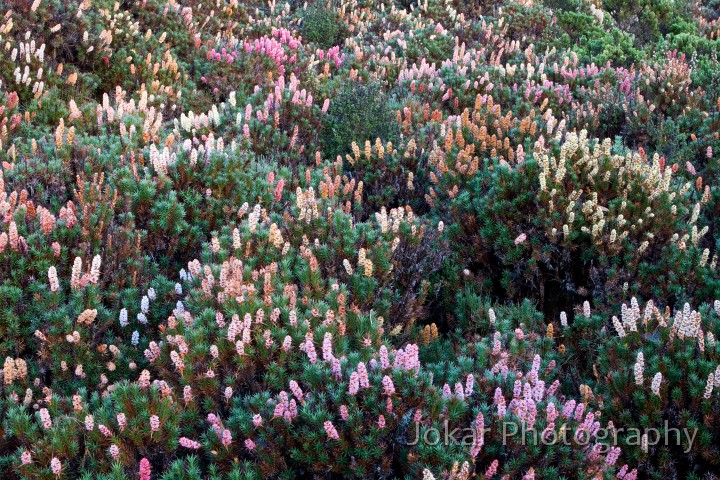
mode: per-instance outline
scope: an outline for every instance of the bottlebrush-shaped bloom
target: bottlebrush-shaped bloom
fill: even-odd
[[[146,458],[141,458],[139,465],[139,480],[151,480],[151,466],[149,460]]]
[[[56,270],[54,266],[50,266],[48,270],[48,277],[50,286],[50,290],[53,292],[57,292],[59,289],[59,283]]]
[[[94,419],[92,415],[86,415],[84,421],[85,429],[88,431],[93,431],[94,429]]]
[[[643,352],[638,352],[636,362],[634,368],[634,376],[636,385],[642,385],[644,381],[643,373],[644,371],[644,357]]]
[[[222,433],[222,435],[221,442],[224,447],[228,448],[232,443],[232,435],[229,429],[224,429]]]
[[[491,462],[491,463],[488,467],[485,472],[485,478],[492,478],[496,473],[499,466],[499,461],[496,459]]]
[[[382,382],[384,390],[384,394],[390,396],[394,395],[395,393],[395,389],[394,384],[392,380],[389,376],[385,375],[382,380]]]
[[[121,412],[122,413],[118,413],[116,417],[117,421],[120,431],[123,431],[127,425],[127,419],[125,414]]]
[[[662,374],[663,373],[657,372],[653,378],[651,385],[651,390],[655,396],[660,396],[660,389],[662,381],[663,379]]]
[[[149,424],[150,422],[151,431],[155,432],[159,430],[160,428],[160,420],[158,416],[156,415],[152,415],[151,414]]]
[[[301,402],[303,401],[303,393],[297,382],[295,380],[291,380],[289,386],[290,390],[297,399]]]
[[[62,469],[62,465],[59,459],[55,457],[54,456],[51,460],[50,465],[52,471],[54,475],[59,476],[60,476]]]
[[[350,376],[348,391],[349,394],[354,396],[358,393],[360,384],[359,381],[359,376],[357,372],[352,372]]]
[[[119,448],[116,444],[112,444],[109,448],[109,453],[112,458],[116,460],[120,458],[120,452]]]
[[[325,431],[329,440],[339,440],[339,435],[336,429],[333,424],[329,421],[325,421],[324,426]]]
[[[310,363],[315,364],[317,361],[317,356],[314,345],[313,345],[312,341],[306,340],[304,348],[310,362]]]
[[[253,417],[253,424],[255,427],[259,427],[263,423],[262,416],[258,414],[255,414]]]
[[[45,408],[41,408],[39,412],[40,419],[45,429],[48,430],[52,428],[52,421],[49,413],[47,409]]]
[[[324,336],[323,344],[322,348],[323,354],[323,360],[327,362],[332,361],[333,357],[334,358],[332,350],[332,333],[326,332]]]
[[[190,439],[186,437],[181,437],[178,441],[179,444],[183,447],[196,450],[200,448],[201,445],[196,441]]]
[[[386,425],[386,421],[384,415],[380,414],[377,421],[377,424],[380,429],[384,429]]]
[[[107,437],[111,437],[112,435],[112,433],[110,429],[104,425],[103,424],[99,424],[98,427],[98,429],[103,436]]]
[[[119,323],[121,327],[125,327],[128,326],[128,312],[126,308],[122,308],[120,312],[119,317]]]
[[[386,346],[382,345],[379,350],[380,365],[383,371],[390,367],[388,350]]]
[[[340,379],[342,378],[342,374],[340,360],[336,358],[332,358],[332,364],[331,368],[332,374],[336,379]]]
[[[370,386],[368,374],[365,364],[363,362],[359,362],[357,368],[357,376],[359,383],[360,388],[369,388]]]
[[[708,399],[711,397],[713,391],[714,385],[714,373],[710,373],[708,376],[704,393],[703,398]]]
[[[473,374],[468,374],[466,378],[465,389],[464,393],[466,397],[471,397],[474,391],[475,381]]]

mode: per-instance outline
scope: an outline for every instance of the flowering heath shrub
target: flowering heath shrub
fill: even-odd
[[[217,480],[274,478],[577,479],[710,478],[718,469],[720,367],[717,349],[720,285],[718,274],[720,81],[717,54],[720,37],[716,3],[573,0],[428,0],[204,1],[193,0],[9,0],[0,5],[0,470],[2,479]]]

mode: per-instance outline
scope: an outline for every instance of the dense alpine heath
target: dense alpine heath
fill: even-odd
[[[529,479],[542,478],[619,479],[710,478],[720,470],[720,299],[717,234],[720,229],[720,86],[720,7],[713,2],[502,0],[471,2],[442,0],[234,1],[161,0],[5,1],[0,7],[0,471],[2,479],[193,479],[318,478]],[[457,441],[440,441],[446,432],[460,432]]]

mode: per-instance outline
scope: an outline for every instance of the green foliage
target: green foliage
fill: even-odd
[[[352,143],[364,144],[365,140],[372,140],[380,138],[386,141],[396,142],[399,136],[399,130],[394,120],[389,97],[382,91],[378,85],[366,85],[352,82],[342,86],[332,100],[328,114],[324,122],[322,134],[324,153],[330,158],[347,153]]]
[[[312,3],[302,12],[300,16],[302,23],[301,31],[304,39],[317,44],[320,48],[327,49],[340,44],[343,39],[345,26],[333,8],[329,8],[326,4],[326,0],[317,0]]]

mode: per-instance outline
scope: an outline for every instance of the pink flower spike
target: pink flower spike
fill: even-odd
[[[139,480],[151,480],[151,466],[149,460],[146,458],[141,458],[139,466]]]

